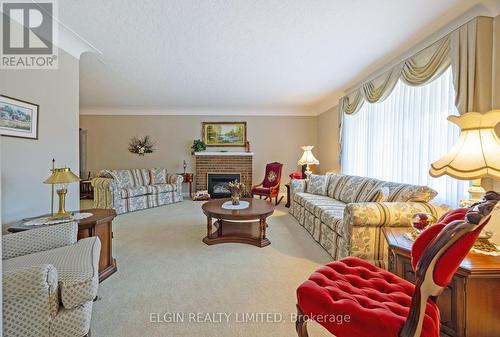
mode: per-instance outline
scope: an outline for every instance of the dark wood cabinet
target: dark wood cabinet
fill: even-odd
[[[101,250],[99,262],[99,282],[101,282],[117,271],[116,261],[112,253],[112,241],[113,237],[112,222],[116,215],[115,211],[111,209],[91,209],[79,211],[82,212],[88,212],[94,214],[91,217],[80,220],[78,224],[78,239],[96,236],[101,240]]]
[[[437,300],[441,318],[441,337],[500,337],[500,257],[470,252],[466,257],[450,283]],[[411,263],[411,247],[413,242],[404,236],[411,229],[402,227],[386,227],[383,231],[389,247],[389,271],[413,283],[416,279]]]

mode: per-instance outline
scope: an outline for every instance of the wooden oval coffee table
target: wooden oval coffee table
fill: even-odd
[[[263,200],[250,198],[242,198],[242,200],[249,202],[249,207],[245,209],[237,210],[222,209],[222,204],[231,199],[217,199],[208,201],[202,205],[202,209],[207,218],[207,235],[202,241],[208,245],[212,245],[222,243],[241,243],[250,244],[259,247],[264,247],[270,244],[269,240],[266,236],[266,226],[267,228],[266,218],[273,214],[274,208],[271,202]],[[212,219],[216,219],[215,223],[212,223]],[[214,225],[216,230],[212,231]]]

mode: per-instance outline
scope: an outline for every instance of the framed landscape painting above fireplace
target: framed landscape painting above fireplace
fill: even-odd
[[[246,122],[203,122],[202,129],[203,142],[208,146],[219,147],[223,146],[242,147],[246,145],[247,137]]]

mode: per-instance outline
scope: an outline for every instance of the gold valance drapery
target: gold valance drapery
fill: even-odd
[[[339,108],[341,113],[354,114],[361,108],[365,101],[372,103],[383,101],[388,97],[400,79],[408,85],[417,86],[427,84],[443,73],[450,66],[452,67],[454,88],[456,93],[455,104],[460,114],[470,111],[480,111],[489,109],[485,104],[491,101],[491,86],[491,82],[492,35],[493,19],[488,17],[476,17],[421,51],[397,64],[377,77],[362,84],[340,99]]]

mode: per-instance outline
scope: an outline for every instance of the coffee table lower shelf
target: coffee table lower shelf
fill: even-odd
[[[265,236],[265,227],[267,226],[265,220],[257,221],[249,221],[241,222],[222,220],[217,220],[213,225],[216,230],[210,233],[210,234],[203,238],[203,242],[209,245],[224,243],[241,243],[253,245],[261,248],[270,245],[271,242]]]

